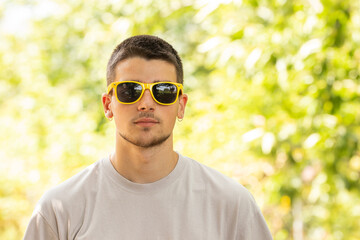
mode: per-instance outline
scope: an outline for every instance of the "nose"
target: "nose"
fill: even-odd
[[[156,103],[152,97],[152,96],[149,89],[146,89],[143,95],[139,101],[138,107],[138,111],[154,111],[155,109]]]

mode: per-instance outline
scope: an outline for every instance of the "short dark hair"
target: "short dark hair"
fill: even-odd
[[[139,35],[128,38],[119,44],[114,50],[108,62],[107,69],[107,85],[111,84],[114,80],[115,76],[115,69],[118,63],[123,60],[133,57],[141,57],[148,60],[156,59],[163,60],[175,66],[176,72],[177,82],[183,84],[183,68],[181,59],[178,54],[176,50],[167,42],[159,37],[148,35]]]

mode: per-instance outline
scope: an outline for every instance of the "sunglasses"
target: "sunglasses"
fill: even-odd
[[[165,105],[170,105],[176,102],[178,98],[180,90],[184,87],[180,83],[168,82],[162,82],[150,83],[150,84],[133,81],[122,81],[120,82],[115,82],[111,83],[108,87],[107,91],[108,95],[113,88],[115,93],[116,98],[120,103],[125,104],[131,104],[135,103],[140,100],[144,93],[146,89],[150,90],[152,97],[158,104]]]

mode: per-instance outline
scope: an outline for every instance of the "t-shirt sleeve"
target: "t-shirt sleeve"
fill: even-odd
[[[253,211],[253,215],[251,223],[252,225],[250,229],[252,230],[248,232],[248,236],[244,239],[251,239],[256,240],[254,239],[265,240],[271,240],[273,239],[271,235],[270,231],[262,214],[259,208],[255,204]]]
[[[54,231],[46,220],[41,214],[40,212],[35,212],[32,216],[29,223],[24,236],[23,240],[60,240],[57,236]]]
[[[244,209],[246,209],[239,217],[243,219],[238,221],[242,225],[238,227],[239,231],[237,235],[237,240],[273,240],[269,229],[260,209],[257,204],[251,193],[247,191],[248,195],[249,195],[245,205],[249,205]],[[246,213],[244,217],[244,212]]]

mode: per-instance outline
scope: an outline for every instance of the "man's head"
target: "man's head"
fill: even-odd
[[[132,37],[124,41],[116,47],[112,55],[108,64],[107,75],[108,88],[107,92],[102,94],[102,100],[105,116],[109,119],[114,118],[117,134],[117,144],[124,146],[135,146],[143,148],[149,148],[157,146],[172,146],[172,133],[176,119],[183,119],[188,96],[182,91],[183,74],[182,63],[177,53],[171,45],[157,37],[142,35]]]
[[[183,68],[181,60],[177,52],[170,44],[163,40],[157,37],[148,35],[137,35],[129,38],[120,43],[114,50],[109,60],[107,67],[107,86],[115,80],[115,69],[119,62],[134,57],[139,57],[143,58],[147,60],[163,60],[175,66],[176,72],[177,82],[183,84]]]

